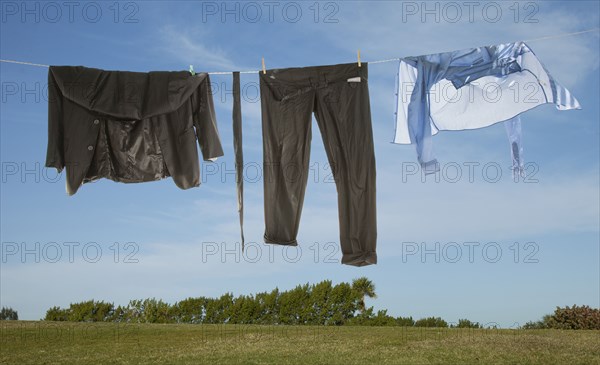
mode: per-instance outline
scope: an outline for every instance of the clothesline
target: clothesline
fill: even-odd
[[[598,31],[600,30],[600,28],[594,28],[590,29],[581,31],[541,37],[523,41],[526,42],[532,42],[536,41],[554,39],[564,37],[578,35]],[[6,63],[19,64],[39,67],[43,67],[47,68],[51,66],[49,65],[29,62],[22,61],[0,59],[0,62]],[[377,64],[398,61],[402,58],[392,58],[388,59],[372,61],[366,62],[369,64]],[[217,71],[213,72],[208,72],[209,75],[223,75],[232,74],[234,71]],[[259,70],[252,70],[248,71],[239,71],[240,74],[252,74],[262,72]]]

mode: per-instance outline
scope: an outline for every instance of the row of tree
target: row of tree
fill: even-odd
[[[365,298],[376,298],[375,285],[368,279],[363,277],[354,280],[351,284],[342,282],[334,286],[329,279],[313,285],[308,284],[300,285],[291,290],[281,291],[277,288],[270,292],[264,292],[253,295],[242,295],[235,297],[231,294],[227,293],[218,298],[199,297],[186,299],[172,304],[153,298],[138,300],[131,300],[127,306],[116,306],[112,303],[92,300],[70,304],[69,308],[52,307],[46,312],[45,320],[53,321],[101,322],[152,323],[234,324],[335,325],[408,326],[431,327],[448,327],[448,323],[439,317],[424,318],[415,321],[412,317],[391,317],[383,309],[374,314],[373,307],[366,307]],[[480,328],[479,324],[462,319],[457,326]]]
[[[131,300],[128,305],[115,307],[113,303],[91,300],[72,304],[67,308],[52,307],[46,312],[45,320],[52,321],[144,323],[240,324],[283,325],[356,325],[379,326],[435,327],[484,328],[480,323],[461,318],[458,323],[450,324],[439,317],[429,317],[415,320],[411,317],[394,317],[387,314],[387,310],[380,310],[375,313],[372,307],[366,307],[365,298],[376,298],[375,287],[371,281],[363,277],[348,283],[341,283],[334,285],[328,280],[312,285],[304,284],[287,291],[281,291],[277,288],[272,291],[234,297],[231,293],[227,293],[218,298],[199,297],[186,299],[172,304],[154,298],[139,300]],[[545,316],[541,321],[527,323],[521,328],[528,329],[548,328],[565,329],[600,329],[600,309],[574,305],[573,307],[557,308],[554,314]],[[13,314],[7,310],[5,318]]]
[[[229,292],[218,298],[199,297],[186,299],[172,304],[154,298],[139,300],[131,300],[127,306],[116,306],[112,303],[91,300],[79,303],[73,303],[67,308],[52,307],[47,312],[44,320],[61,321],[84,321],[95,322],[100,321],[146,323],[193,323],[216,324],[226,323],[239,324],[288,324],[339,325],[344,324],[359,314],[366,312],[365,297],[375,297],[375,288],[373,283],[365,278],[354,279],[353,284],[345,283],[334,285],[328,280],[312,285],[306,284],[287,291],[274,290],[253,295],[242,295],[235,297]]]

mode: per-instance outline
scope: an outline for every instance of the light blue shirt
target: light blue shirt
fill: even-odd
[[[436,172],[439,168],[433,152],[432,136],[440,130],[459,130],[481,128],[504,120],[509,139],[514,173],[523,174],[520,113],[542,104],[554,102],[559,110],[580,109],[579,103],[568,90],[555,81],[528,46],[523,41],[443,53],[403,58],[400,62],[397,83],[398,92],[395,143],[415,143],[419,162],[426,173]],[[441,101],[439,95],[432,100],[432,90],[437,88],[437,92],[443,89]],[[531,92],[531,85],[535,85],[535,91]],[[412,86],[412,92],[407,89]]]

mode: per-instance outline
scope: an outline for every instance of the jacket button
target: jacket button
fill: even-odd
[[[99,124],[99,120],[97,119],[92,122],[96,125]]]
[[[91,151],[95,148],[91,145],[89,145],[88,148],[89,151]]]

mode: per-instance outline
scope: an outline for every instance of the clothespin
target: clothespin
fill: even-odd
[[[266,70],[265,65],[264,56],[261,61],[262,61],[262,68],[263,74],[266,74]]]
[[[190,65],[189,67],[189,71],[192,76],[195,75],[195,72],[193,68],[193,65]]]
[[[358,63],[358,67],[361,67],[361,62],[360,53],[360,49],[358,49],[357,54]]]

